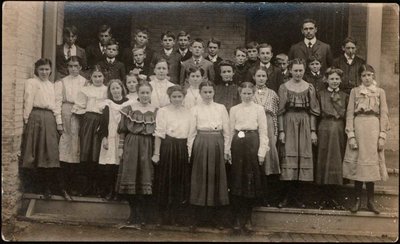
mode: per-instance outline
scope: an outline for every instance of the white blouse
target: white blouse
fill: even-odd
[[[258,156],[265,157],[266,153],[269,149],[268,142],[269,142],[268,138],[267,121],[264,109],[261,105],[255,104],[253,101],[248,104],[242,103],[235,106],[230,109],[230,116],[231,142],[236,130],[238,131],[243,130],[258,130],[260,143],[258,151]]]
[[[107,87],[103,85],[98,87],[93,85],[89,85],[84,87],[79,91],[74,105],[72,109],[72,112],[76,114],[83,114],[87,112],[93,112],[101,114],[100,105],[107,97]]]
[[[165,139],[165,134],[175,138],[183,139],[188,137],[191,117],[190,115],[190,111],[182,106],[181,108],[177,108],[171,104],[159,109],[157,113],[156,122],[155,136]]]
[[[80,75],[79,75],[75,77],[68,75],[70,76],[67,76],[62,79],[55,82],[55,90],[56,106],[60,108],[60,112],[61,111],[62,103],[70,103],[74,104],[76,100],[78,92],[79,92],[86,83],[86,79]]]
[[[133,93],[128,93],[127,96],[128,99],[136,102],[138,98],[138,96],[137,92]]]
[[[55,88],[53,83],[48,80],[44,81],[40,80],[39,78],[35,76],[36,77],[26,80],[25,84],[24,99],[24,108],[23,117],[25,124],[28,120],[31,112],[34,107],[46,109],[53,111],[57,124],[62,124],[61,113],[61,108],[56,106],[55,92]]]
[[[190,86],[187,90],[187,93],[183,102],[185,108],[190,109],[195,106],[199,104],[202,100],[199,91],[199,89],[195,89],[191,87]]]
[[[188,147],[189,157],[191,153],[194,140],[197,134],[197,130],[216,131],[221,130],[224,138],[224,153],[229,155],[230,151],[230,145],[229,138],[230,140],[229,132],[230,134],[229,123],[229,118],[228,113],[224,105],[218,103],[212,102],[208,104],[203,101],[191,109],[191,120],[188,139]]]
[[[151,98],[151,104],[156,107],[159,108],[163,107],[169,104],[170,104],[170,101],[167,91],[168,88],[175,85],[175,84],[170,82],[166,79],[162,80],[154,79],[154,80],[149,82],[153,89],[152,91]]]

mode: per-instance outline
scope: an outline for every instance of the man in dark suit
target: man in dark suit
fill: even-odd
[[[204,43],[202,39],[198,38],[195,38],[191,44],[191,45],[190,49],[192,53],[192,58],[189,59],[183,62],[181,67],[180,78],[180,85],[183,86],[187,86],[185,77],[189,68],[195,66],[202,68],[205,72],[204,77],[205,80],[214,81],[215,75],[214,66],[213,68],[213,63],[207,60],[202,56],[204,52]]]
[[[184,31],[180,31],[178,34],[177,38],[178,40],[178,45],[179,47],[177,51],[181,56],[181,63],[191,58],[192,56],[192,54],[190,50],[189,51],[190,39],[190,34]]]
[[[213,37],[208,41],[207,45],[208,51],[208,55],[205,59],[212,62],[214,66],[215,79],[213,82],[216,84],[220,84],[222,80],[220,74],[219,65],[222,60],[223,62],[223,59],[217,55],[221,46],[221,41],[217,40],[217,39]]]
[[[87,65],[86,54],[84,49],[74,44],[77,39],[77,35],[78,29],[74,26],[68,26],[70,27],[65,27],[63,31],[63,35],[64,43],[56,47],[56,80],[62,79],[64,77],[68,75],[68,67],[67,60],[72,56],[78,56],[81,60],[81,66],[85,69]]]
[[[333,61],[330,45],[316,39],[317,27],[316,21],[312,19],[304,19],[301,31],[304,36],[304,40],[295,44],[291,46],[289,53],[289,59],[291,60],[295,58],[300,58],[306,60],[311,56],[318,57],[321,61],[321,70],[323,74],[326,69],[332,65]]]
[[[118,54],[119,48],[119,44],[112,38],[107,44],[105,53],[106,53],[105,59],[104,57],[103,60],[98,63],[101,67],[103,71],[104,77],[104,85],[108,86],[110,80],[114,79],[118,79],[122,81],[124,81],[126,77],[126,73],[124,64],[116,59],[116,57]]]
[[[100,62],[101,61],[105,59],[105,54],[107,46],[107,44],[110,40],[112,38],[111,27],[108,25],[103,25],[99,27],[98,36],[99,42],[89,45],[86,49],[87,60],[87,64],[89,69]]]

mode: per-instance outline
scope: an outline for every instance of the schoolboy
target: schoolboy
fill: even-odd
[[[93,68],[93,66],[97,64],[105,58],[106,54],[106,48],[107,44],[110,40],[112,37],[111,27],[108,25],[101,25],[99,28],[98,32],[98,36],[99,42],[89,45],[86,49],[87,60],[87,64],[89,69]]]
[[[289,80],[290,78],[290,73],[288,69],[289,60],[287,55],[283,53],[281,53],[276,56],[276,66],[280,68],[283,78],[283,82],[285,82]]]
[[[198,38],[197,38],[193,40],[191,44],[190,49],[192,53],[192,58],[187,60],[182,63],[180,75],[180,83],[182,86],[186,86],[185,81],[186,73],[190,67],[196,66],[201,68],[205,71],[204,78],[207,80],[214,82],[215,77],[215,73],[213,65],[213,63],[207,60],[202,56],[204,52],[204,43],[202,39]]]
[[[150,64],[152,60],[154,52],[148,45],[149,40],[150,38],[148,29],[144,27],[140,27],[135,30],[134,35],[134,42],[132,46],[124,49],[122,55],[122,61],[125,65],[126,67],[134,62],[132,54],[132,50],[135,48],[141,48],[145,50],[146,56],[145,61],[144,59],[145,64]]]
[[[118,79],[122,81],[124,81],[126,77],[126,73],[124,64],[116,59],[117,54],[118,56],[119,48],[119,44],[115,39],[111,39],[106,46],[106,50],[105,52],[106,56],[103,60],[99,62],[99,64],[104,72],[104,85],[108,86],[108,82],[112,79]]]
[[[207,42],[208,55],[205,58],[205,59],[211,61],[214,65],[215,80],[214,81],[215,84],[219,84],[221,82],[221,78],[219,74],[220,74],[219,67],[220,62],[223,60],[218,54],[221,46],[221,41],[213,37]]]
[[[246,61],[248,60],[247,55],[247,49],[244,47],[237,47],[235,50],[234,54],[235,56],[235,73],[233,77],[233,81],[239,86],[240,84],[241,83],[245,81],[245,78],[249,68],[250,68],[250,64]]]
[[[128,66],[126,66],[126,73],[130,73],[131,72],[136,75],[140,75],[138,74],[145,75],[147,78],[150,74],[150,63],[145,63],[146,57],[146,53],[145,49],[141,48],[133,48],[132,51],[133,59],[133,63],[128,64]]]
[[[357,41],[351,37],[347,37],[342,44],[343,55],[336,58],[333,63],[333,66],[338,68],[342,70],[343,74],[342,81],[339,88],[348,94],[350,94],[351,89],[360,85],[360,79],[358,71],[361,66],[365,64],[365,60],[356,55],[357,51]]]
[[[248,58],[247,63],[248,61],[249,66],[253,66],[254,65],[259,61],[258,56],[258,50],[259,44],[257,42],[251,41],[253,42],[250,42],[246,45]]]
[[[306,60],[307,62],[307,66],[305,74],[303,78],[306,81],[312,84],[316,90],[317,92],[326,88],[326,84],[324,82],[324,75],[321,70],[322,65],[320,64],[322,63],[320,58],[316,56],[311,56]]]
[[[178,47],[179,47],[177,51],[181,56],[181,62],[185,61],[191,58],[192,56],[192,54],[190,50],[189,49],[191,37],[190,34],[184,31],[180,31],[177,36],[178,42]]]

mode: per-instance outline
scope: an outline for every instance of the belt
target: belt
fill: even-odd
[[[257,130],[235,130],[236,133],[242,132],[247,133],[255,133],[259,131]]]
[[[33,107],[34,110],[40,110],[54,112],[52,110],[47,108]]]
[[[197,130],[198,134],[221,134],[221,130],[198,130],[198,132]]]

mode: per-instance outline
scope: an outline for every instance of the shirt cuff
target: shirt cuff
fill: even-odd
[[[380,132],[379,134],[379,138],[382,138],[386,140],[386,132]]]
[[[347,135],[349,139],[355,137],[355,136],[354,132],[348,132]]]
[[[61,115],[57,115],[56,117],[56,121],[57,125],[58,125],[62,124],[62,120]]]

